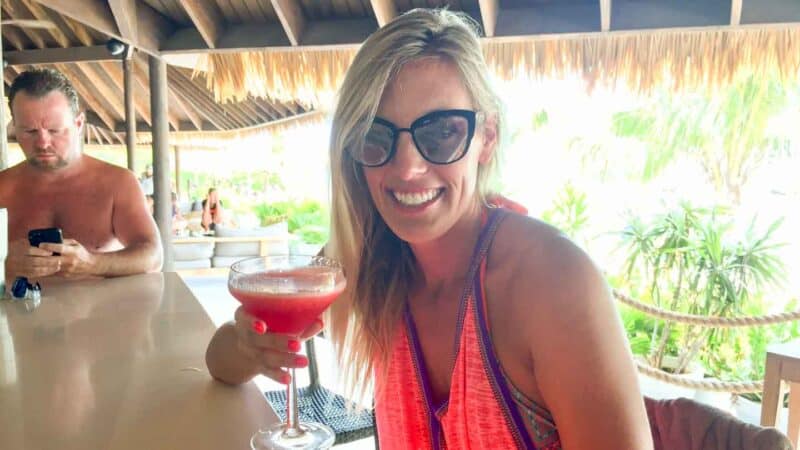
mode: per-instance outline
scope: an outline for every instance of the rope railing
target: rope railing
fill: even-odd
[[[727,392],[739,394],[744,393],[763,392],[763,381],[755,381],[727,382],[715,380],[696,380],[669,373],[662,370],[656,369],[636,360],[637,369],[642,373],[650,377],[673,384],[689,388],[718,392]]]
[[[642,303],[616,290],[612,290],[614,297],[624,304],[657,318],[675,322],[711,327],[743,327],[781,323],[800,320],[800,310],[789,312],[758,316],[738,317],[712,317],[673,312],[655,306]],[[751,381],[729,382],[714,380],[695,380],[660,370],[636,360],[636,365],[639,372],[653,378],[683,387],[719,392],[728,392],[737,394],[759,392],[763,392],[763,381]]]
[[[650,305],[642,303],[614,289],[612,294],[622,303],[652,316],[666,320],[682,323],[712,327],[725,327],[729,328],[738,327],[745,327],[759,325],[766,325],[786,322],[800,320],[800,310],[791,312],[771,314],[759,316],[737,317],[711,317],[687,314],[670,311]]]

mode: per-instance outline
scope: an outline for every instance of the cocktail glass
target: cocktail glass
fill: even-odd
[[[265,322],[269,332],[297,337],[320,316],[345,288],[346,283],[341,264],[329,258],[318,256],[288,255],[276,255],[250,258],[234,263],[229,273],[228,286],[232,295],[241,302],[245,311]],[[322,424],[311,422],[299,423],[298,414],[295,369],[291,368],[291,382],[287,387],[287,410],[285,422],[258,430],[251,438],[252,449],[325,449],[330,447],[335,439],[335,433],[330,428]]]

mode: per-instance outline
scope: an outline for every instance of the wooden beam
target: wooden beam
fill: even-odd
[[[72,62],[101,61],[107,61],[119,59],[112,56],[102,44],[97,46],[85,47],[51,48],[46,48],[6,52],[5,57],[10,65],[25,65],[50,64]]]
[[[87,106],[89,106],[105,125],[108,129],[114,129],[115,122],[113,118],[95,97],[95,91],[92,86],[87,86],[82,78],[73,71],[72,68],[64,64],[56,64],[55,67],[69,78],[70,82],[74,85],[79,94]]]
[[[97,130],[100,135],[105,141],[108,145],[114,145],[114,141],[112,137],[109,130],[106,130],[102,128],[97,128]]]
[[[237,104],[251,117],[255,118],[257,123],[265,123],[271,121],[270,117],[265,114],[262,110],[256,107],[255,102],[251,99],[253,98],[249,98]]]
[[[610,31],[611,19],[612,4],[612,0],[600,0],[601,31],[605,32]]]
[[[105,70],[97,71],[102,75],[108,76],[114,79],[116,86],[123,86],[125,82],[123,73],[119,66],[115,63],[109,62],[102,62],[98,64]],[[136,111],[146,122],[149,126],[151,123],[151,117],[148,104],[147,103],[146,95],[134,95],[134,102]],[[139,92],[147,92],[141,85],[137,84],[135,89]]]
[[[173,86],[169,85],[169,98],[170,102],[178,107],[187,116],[194,127],[198,130],[202,130],[202,121],[196,111],[192,107],[192,106],[183,101],[183,99],[176,93],[177,89]]]
[[[486,37],[493,37],[495,36],[499,7],[498,0],[479,0],[479,6],[485,34]]]
[[[371,0],[371,4],[378,23],[379,27],[383,27],[385,25],[397,16],[397,9],[394,0]]]
[[[24,2],[20,2],[22,7],[24,7],[31,16],[38,20],[47,21],[53,21],[50,15],[40,4],[30,1],[26,1]],[[46,30],[53,38],[56,43],[62,48],[71,47],[72,45],[69,39],[62,30],[57,27],[55,28],[49,28]]]
[[[263,104],[261,98],[252,97],[253,104],[266,115],[269,121],[275,120],[278,116],[274,112],[274,111]]]
[[[141,64],[134,64],[134,70],[135,78],[137,85],[137,90],[140,92],[148,92],[146,87],[148,83],[144,70],[141,66]],[[180,122],[176,116],[172,114],[167,111],[166,116],[167,114],[168,122],[176,130],[180,130]],[[153,93],[150,91],[150,96],[152,97]],[[152,121],[156,120],[153,116]],[[151,100],[151,106],[152,104],[152,99]],[[151,113],[152,115],[152,108]]]
[[[731,0],[731,14],[730,25],[737,26],[741,24],[741,19],[743,3],[743,0]]]
[[[175,166],[174,168],[175,180],[176,194],[180,199],[181,189],[180,175],[181,171],[181,155],[180,146],[175,145],[173,149],[174,155],[174,162]]]
[[[228,125],[224,124],[222,119],[219,118],[219,116],[196,100],[192,95],[188,94],[186,90],[182,88],[178,82],[174,80],[173,75],[169,74],[168,77],[172,85],[180,88],[175,88],[175,94],[187,103],[196,105],[198,113],[203,117],[213,126],[219,130],[224,130],[230,128]]]
[[[110,111],[117,117],[124,121],[124,109],[119,101],[121,97],[115,92],[113,92],[109,86],[101,80],[99,76],[92,67],[80,64],[72,64],[70,65],[74,70],[75,74],[88,82],[92,89],[97,94],[96,98],[106,111]]]
[[[138,40],[134,42],[122,35],[116,23],[115,17],[108,2],[100,0],[36,0],[41,4],[63,15],[109,36],[131,43],[142,50],[153,56],[159,56],[160,43],[176,29],[171,21],[160,14],[144,2],[138,2],[135,13],[135,22],[138,30],[137,34]]]
[[[296,0],[271,0],[272,5],[281,23],[292,46],[298,46],[305,28],[306,22],[299,4]]]
[[[4,170],[8,167],[7,130],[5,116],[5,105],[0,105],[0,170]],[[4,90],[4,83],[0,83],[0,100],[4,101],[5,97]],[[2,45],[0,45],[0,61],[3,61],[3,56]],[[2,34],[1,25],[0,27],[0,35]],[[4,277],[4,274],[0,274],[0,277]],[[3,70],[5,78],[5,70]],[[7,224],[3,224],[4,228]],[[4,241],[3,245],[7,245]]]
[[[135,43],[139,42],[137,28],[137,5],[136,0],[107,0],[117,26],[122,37],[129,42]]]
[[[153,116],[152,143],[152,157],[154,173],[154,202],[155,218],[160,232],[163,245],[163,271],[168,272],[173,270],[172,246],[171,242],[172,232],[171,195],[169,163],[169,129],[168,120],[167,67],[164,61],[151,55],[148,59],[149,72],[151,109]]]
[[[36,0],[38,3],[74,20],[107,35],[121,37],[112,13],[107,2],[100,0]]]
[[[31,20],[37,20],[30,12],[20,4],[16,2],[13,3],[7,0],[0,3],[8,15],[16,19]],[[20,31],[24,35],[33,43],[35,47],[40,48],[48,47],[47,44],[39,33],[40,30],[36,30],[25,27],[21,27]],[[4,35],[5,33],[7,30],[4,30]]]
[[[27,46],[25,42],[27,38],[24,36],[20,30],[13,27],[3,27],[2,32],[2,36],[8,40],[14,48],[20,51],[24,50]],[[9,52],[5,52],[4,56],[7,60]]]
[[[123,70],[124,95],[125,113],[126,137],[126,146],[127,166],[132,172],[137,173],[135,161],[136,137],[136,123],[135,98],[133,71],[132,66],[136,61],[132,58],[122,60]]]
[[[216,48],[216,44],[224,29],[224,19],[216,4],[210,1],[188,0],[179,0],[181,5],[188,15],[202,37],[209,49]]]
[[[246,51],[281,50],[295,50],[299,51],[337,49],[357,49],[367,37],[375,31],[375,21],[371,18],[358,18],[354,19],[336,19],[316,21],[307,21],[302,38],[302,46],[293,47],[287,37],[284,30],[280,25],[262,24],[251,24],[229,25],[217,41],[215,49],[210,49],[194,27],[179,29],[162,44],[161,54],[172,54],[233,53]]]
[[[237,128],[237,125],[228,117],[223,114],[219,104],[215,102],[206,91],[197,89],[193,82],[179,70],[175,69],[168,72],[170,82],[178,88],[177,92],[186,99],[188,103],[197,105],[199,112],[213,125],[221,130]],[[206,95],[202,95],[205,91]]]
[[[57,25],[61,22],[69,29],[70,29],[77,39],[79,43],[85,46],[91,46],[95,44],[94,40],[89,33],[87,27],[71,18],[56,13],[57,18],[54,19]]]

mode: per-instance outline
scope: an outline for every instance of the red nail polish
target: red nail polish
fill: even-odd
[[[324,327],[324,323],[320,318],[316,319],[316,323],[318,327],[322,328]]]
[[[307,366],[308,365],[308,361],[306,357],[302,356],[297,356],[294,361],[296,366],[303,368]]]
[[[252,328],[254,332],[260,335],[265,333],[266,331],[266,325],[263,321],[257,320],[252,323]]]
[[[283,384],[289,384],[291,380],[291,376],[288,374],[283,374],[280,379],[280,382]]]
[[[289,340],[288,343],[288,348],[290,352],[299,352],[301,348],[301,343],[297,340]]]

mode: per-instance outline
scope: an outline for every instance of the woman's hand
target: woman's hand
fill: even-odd
[[[265,322],[249,314],[240,305],[235,314],[235,327],[237,338],[236,344],[239,352],[255,366],[256,371],[278,382],[285,384],[289,384],[290,376],[286,368],[303,368],[308,366],[308,357],[298,354],[302,347],[301,343],[319,333],[324,325],[319,318],[297,338],[281,334],[272,333],[268,330]]]

